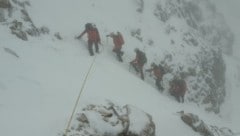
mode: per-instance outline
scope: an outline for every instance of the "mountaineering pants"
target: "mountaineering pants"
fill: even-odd
[[[114,47],[113,52],[115,52],[119,61],[122,62],[123,60],[122,59],[123,51],[122,53],[121,48],[115,48]]]
[[[161,78],[156,78],[155,83],[156,87],[157,85],[158,90],[163,91],[163,86],[162,88],[161,81],[162,81]]]
[[[131,62],[132,67],[133,66],[136,71],[136,72],[140,72],[141,75],[141,79],[144,80],[143,67],[144,66],[136,62]]]
[[[181,95],[175,92],[177,91],[174,90],[170,90],[170,94],[175,97],[178,102],[180,103],[184,103],[184,95]]]
[[[91,56],[92,56],[94,55],[93,50],[93,43],[95,46],[95,50],[98,54],[99,53],[98,42],[97,41],[93,41],[89,40],[88,43],[88,49]]]

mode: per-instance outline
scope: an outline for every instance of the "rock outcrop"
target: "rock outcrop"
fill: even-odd
[[[180,112],[182,121],[192,128],[195,131],[199,133],[203,136],[233,136],[235,135],[232,130],[226,127],[222,127],[222,128],[215,126],[209,125],[207,124],[196,115],[191,113],[185,113],[182,111]]]
[[[71,127],[71,128],[68,133],[69,135],[74,136],[93,136],[91,135],[98,136],[155,136],[155,125],[152,119],[151,115],[150,115],[135,107],[134,106],[126,105],[122,107],[117,106],[111,103],[107,105],[89,105],[85,108],[83,108],[82,112],[76,115],[76,119]]]
[[[234,36],[226,23],[220,13],[219,14],[213,4],[208,0],[164,0],[158,2],[155,7],[154,14],[161,24],[164,25],[166,33],[171,39],[170,43],[173,47],[171,50],[163,52],[164,55],[155,54],[159,57],[154,59],[156,60],[163,65],[164,65],[168,72],[172,77],[177,77],[186,79],[188,88],[186,95],[186,100],[196,103],[210,112],[219,113],[221,105],[224,101],[226,93],[225,86],[225,72],[226,68],[223,58],[223,53],[231,54],[232,50],[232,45],[234,40]],[[175,24],[176,20],[180,22],[181,26]],[[172,79],[165,80],[166,83],[172,80]],[[142,32],[141,35],[145,35]],[[175,37],[171,35],[177,35]],[[177,49],[173,48],[177,46]]]
[[[26,7],[30,6],[30,3],[27,1],[19,2],[21,1],[13,0],[0,0],[0,22],[4,22],[3,24],[7,26],[8,26],[11,31],[11,33],[20,39],[26,41],[28,40],[29,36],[39,36],[42,34],[47,34],[49,33],[49,29],[46,27],[37,27],[32,20],[28,12]]]
[[[0,0],[0,8],[10,8],[11,6],[10,2],[8,1],[10,0]]]

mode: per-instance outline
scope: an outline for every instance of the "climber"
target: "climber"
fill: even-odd
[[[111,32],[108,36],[107,34],[107,37],[111,37],[113,39],[114,47],[112,51],[116,53],[118,59],[121,63],[123,61],[122,58],[122,56],[124,52],[122,51],[121,51],[123,43],[124,45],[124,40],[122,34],[119,32],[116,33],[116,34],[112,32],[112,34]]]
[[[93,43],[95,46],[95,50],[98,54],[99,53],[99,49],[98,44],[102,43],[101,42],[100,37],[98,30],[95,25],[91,23],[87,23],[86,25],[85,23],[85,30],[76,38],[79,39],[86,33],[87,33],[88,39],[88,49],[91,56],[93,56],[94,55],[93,50]]]
[[[136,71],[136,72],[140,72],[141,76],[141,79],[144,80],[143,68],[144,64],[148,61],[147,60],[145,53],[140,50],[137,48],[133,51],[135,51],[136,55],[135,59],[130,62],[130,65],[133,66]]]
[[[146,70],[146,72],[148,72],[152,73],[152,71],[155,77],[155,84],[160,91],[163,91],[164,88],[162,86],[162,78],[164,74],[164,69],[162,65],[158,65],[153,62],[151,65],[151,68]]]
[[[178,102],[183,103],[184,101],[184,96],[186,92],[187,88],[187,87],[186,83],[184,79],[178,79],[176,78],[170,82],[170,88],[169,90],[171,95],[172,95],[176,98]]]

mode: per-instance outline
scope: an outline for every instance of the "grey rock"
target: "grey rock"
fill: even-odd
[[[155,125],[152,119],[151,115],[148,114],[135,107],[128,105],[123,106],[125,107],[119,107],[112,103],[107,104],[109,105],[89,105],[85,108],[83,108],[82,113],[78,114],[77,113],[76,119],[74,123],[69,131],[69,135],[76,136],[131,136],[155,136]],[[103,129],[102,131],[103,127],[99,128],[98,129],[97,124],[104,124],[109,127],[108,129],[104,130]],[[134,125],[139,126],[139,125],[143,126],[141,130],[136,130],[134,129]],[[136,113],[138,115],[140,114],[143,119],[139,119],[138,117],[137,121],[135,117]],[[108,131],[110,127],[111,131]]]
[[[191,113],[184,113],[184,111],[181,111],[180,113],[182,121],[192,128],[195,131],[199,133],[203,136],[233,136],[235,135],[234,132],[230,129],[226,127],[222,127],[222,128],[215,126],[209,125],[207,124],[196,115]]]
[[[59,32],[55,33],[54,35],[58,40],[62,40],[63,39]]]
[[[10,1],[8,0],[0,0],[0,8],[10,8],[11,6]]]
[[[28,40],[27,35],[22,29],[22,22],[18,22],[17,20],[14,20],[11,25],[10,27],[12,34],[16,35],[17,37],[25,41],[27,41]]]
[[[4,48],[5,52],[6,52],[12,55],[17,58],[19,58],[19,56],[16,52],[9,48]]]

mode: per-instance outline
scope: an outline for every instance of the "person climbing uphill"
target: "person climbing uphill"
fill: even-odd
[[[157,86],[158,90],[163,91],[164,87],[163,89],[161,82],[162,84],[162,78],[164,74],[164,69],[162,65],[158,65],[153,62],[151,65],[151,68],[146,70],[146,72],[148,72],[152,73],[152,71],[155,77],[155,85]]]
[[[101,42],[100,36],[98,30],[95,25],[91,23],[87,23],[86,25],[85,23],[85,30],[76,38],[78,39],[82,38],[83,35],[87,33],[88,41],[88,49],[91,56],[95,55],[94,54],[93,49],[92,45],[93,47],[93,43],[95,46],[95,50],[98,54],[99,53],[99,49],[98,44],[102,43]]]
[[[139,74],[139,71],[141,75],[141,79],[144,80],[143,68],[144,64],[148,61],[147,60],[145,53],[138,49],[138,48],[134,48],[136,49],[134,50],[136,54],[136,55],[135,59],[130,62],[130,65],[133,66],[137,73],[138,72]]]
[[[108,36],[107,34],[107,37],[111,37],[113,39],[114,47],[112,51],[116,53],[117,57],[120,62],[123,62],[122,55],[123,57],[123,51],[121,51],[122,47],[124,43],[124,40],[122,34],[119,32],[116,33],[116,34],[112,32],[112,34],[111,32]]]
[[[187,85],[184,79],[178,79],[176,78],[170,82],[170,90],[169,88],[170,94],[174,96],[178,102],[183,103],[184,101],[184,97],[187,89]]]

